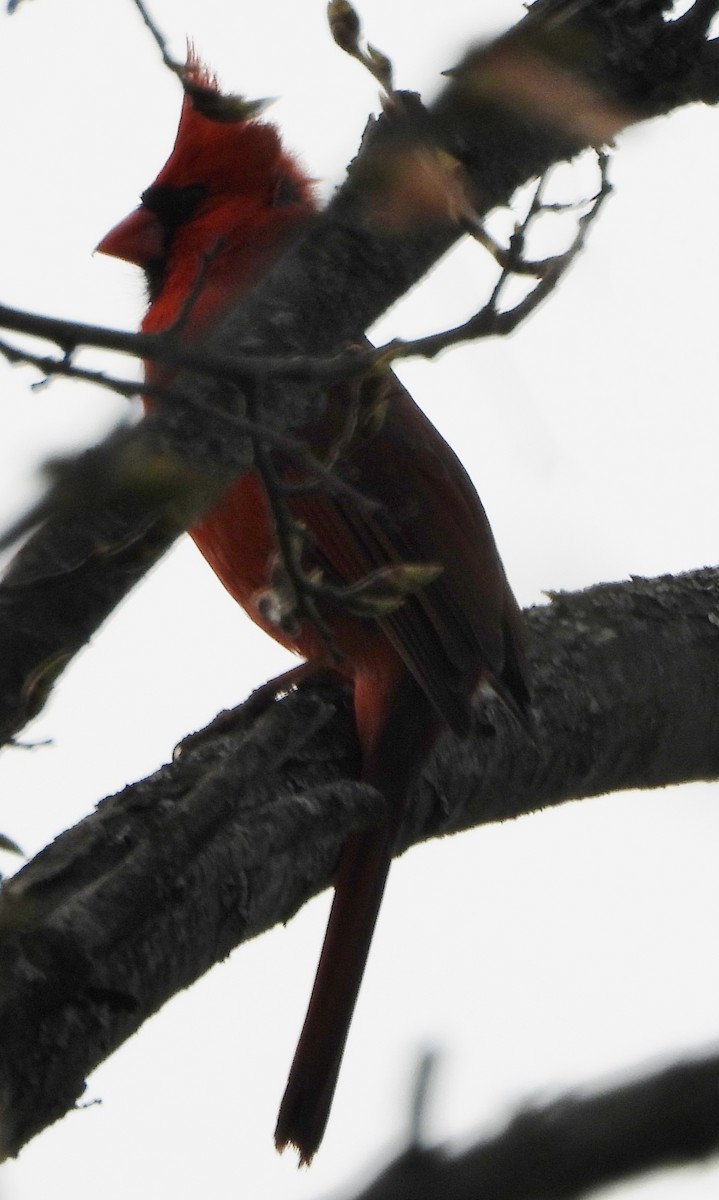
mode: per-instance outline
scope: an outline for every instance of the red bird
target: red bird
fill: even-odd
[[[481,680],[489,683],[518,714],[527,713],[529,700],[517,605],[507,582],[481,502],[457,457],[395,378],[390,376],[379,400],[370,386],[347,383],[330,389],[324,415],[300,434],[319,457],[335,444],[355,408],[354,431],[344,442],[334,470],[359,493],[379,503],[372,507],[354,502],[350,493],[319,487],[294,492],[289,502],[293,518],[309,532],[302,565],[332,584],[352,584],[384,568],[410,563],[437,564],[436,576],[385,616],[360,616],[352,606],[321,599],[318,607],[340,657],[329,657],[326,639],[311,620],[273,625],[256,604],[277,564],[277,549],[263,484],[252,470],[237,480],[189,533],[228,591],[269,635],[311,663],[329,666],[352,685],[364,780],[385,794],[391,815],[384,826],[350,836],[342,852],[334,880],[335,896],[310,1002],[279,1114],[276,1135],[278,1149],[293,1143],[303,1164],[310,1162],[323,1136],[395,842],[411,786],[444,724],[463,737],[472,730],[472,698]],[[196,343],[258,282],[317,211],[310,180],[283,148],[275,127],[241,113],[237,120],[216,120],[207,105],[194,102],[186,93],[173,152],[154,183],[143,193],[141,206],[104,238],[97,249],[143,268],[150,301],[141,329],[157,333],[179,320],[182,337]],[[186,71],[196,94],[223,101],[215,80],[191,57]],[[167,382],[167,370],[147,362],[146,379]],[[288,462],[276,463],[283,474],[292,472]]]

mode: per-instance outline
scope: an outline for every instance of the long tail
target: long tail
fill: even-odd
[[[390,817],[382,827],[350,836],[341,853],[335,881],[335,895],[309,1005],[278,1116],[275,1138],[278,1151],[290,1144],[298,1149],[301,1165],[309,1164],[323,1137],[335,1091],[343,1053],[365,967],[407,795],[441,724],[429,701],[412,677],[405,673],[398,683],[363,767],[363,779],[382,791],[390,804]]]
[[[305,1021],[296,1050],[279,1113],[275,1135],[276,1149],[281,1150],[291,1143],[298,1149],[301,1165],[309,1164],[323,1138],[336,1086],[346,1040],[362,979],[391,861],[395,833],[393,823],[380,829],[351,836],[342,852],[336,878],[334,899]]]

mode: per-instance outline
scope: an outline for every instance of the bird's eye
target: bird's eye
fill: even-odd
[[[177,231],[192,218],[201,202],[207,194],[207,189],[201,184],[180,187],[159,184],[150,186],[141,196],[143,207],[155,215],[161,227],[163,235],[163,245],[155,260],[147,263],[144,267],[150,301],[154,301],[161,292],[165,282],[168,255]]]
[[[159,184],[149,187],[141,196],[143,205],[157,216],[166,232],[170,234],[191,219],[207,192],[205,185],[197,184],[180,187]]]
[[[300,200],[299,190],[293,179],[286,175],[280,175],[277,179],[272,197],[272,207],[281,207],[296,203]]]

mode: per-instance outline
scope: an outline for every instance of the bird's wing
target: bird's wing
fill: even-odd
[[[315,491],[302,498],[296,507],[315,534],[317,562],[342,580],[352,583],[383,567],[407,563],[432,563],[442,568],[437,578],[406,599],[394,612],[380,619],[381,627],[436,708],[457,732],[466,732],[469,724],[469,701],[479,679],[486,677],[521,714],[528,706],[527,676],[519,630],[519,615],[481,501],[458,458],[394,376],[387,377],[380,405],[364,416],[360,402],[357,430],[336,465],[341,478],[378,505],[372,510],[337,492]],[[348,403],[344,385],[330,401],[332,405]]]

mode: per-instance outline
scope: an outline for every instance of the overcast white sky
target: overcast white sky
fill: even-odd
[[[714,935],[719,915],[717,790],[707,785],[604,798],[415,849],[394,867],[326,1141],[311,1171],[300,1173],[272,1150],[275,1115],[315,967],[329,899],[322,896],[289,925],[249,945],[168,1006],[91,1078],[86,1097],[103,1103],[63,1120],[27,1148],[0,1181],[2,1200],[150,1197],[298,1200],[340,1191],[402,1142],[408,1084],[419,1049],[431,1043],[444,1054],[432,1107],[432,1136],[457,1139],[494,1126],[518,1102],[717,1043],[719,981]],[[611,172],[617,191],[562,291],[512,339],[454,350],[433,364],[406,364],[401,376],[462,455],[485,501],[514,588],[522,604],[541,602],[543,590],[695,568],[717,559],[716,216],[719,175],[719,113],[694,109],[623,135]],[[0,15],[1,302],[132,329],[142,313],[142,288],[134,269],[91,254],[101,235],[131,208],[168,156],[181,98],[129,0],[27,0],[12,20]],[[283,667],[287,657],[241,615],[187,540],[182,542],[128,600],[68,672],[31,736],[54,738],[50,749],[0,755],[1,828],[33,853],[103,796],[165,762],[177,740]],[[188,33],[229,90],[279,98],[272,115],[327,195],[339,181],[378,93],[371,79],[333,46],[325,28],[324,0],[155,0],[151,9],[180,57]],[[105,395],[60,384],[31,392],[32,372],[0,367],[0,523],[22,511],[36,492],[38,460],[95,439],[126,411]],[[398,84],[431,95],[468,42],[516,21],[522,8],[512,0],[418,5],[415,0],[362,0],[368,37],[394,58]],[[481,249],[464,245],[374,331],[379,338],[434,329],[472,311],[487,296],[493,269]],[[717,1193],[719,1169],[709,1166],[616,1190],[623,1200],[697,1200]],[[556,188],[569,199],[592,187],[586,173],[564,170]]]

